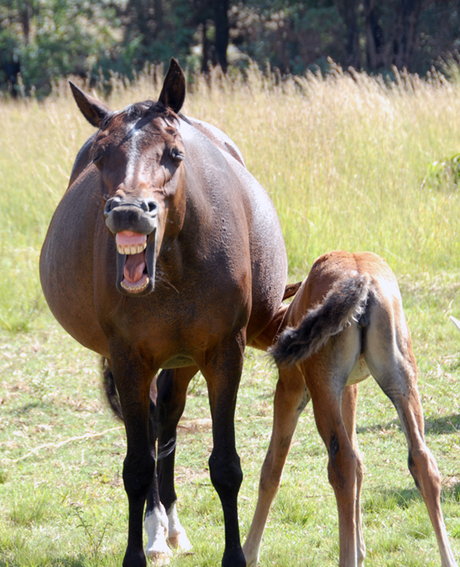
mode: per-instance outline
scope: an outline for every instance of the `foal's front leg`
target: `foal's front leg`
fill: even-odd
[[[255,566],[258,562],[260,545],[271,505],[279,489],[282,474],[300,414],[310,399],[304,378],[297,367],[279,369],[279,376],[274,401],[274,419],[271,439],[265,460],[262,466],[257,504],[253,519],[243,550],[247,563],[247,567]]]

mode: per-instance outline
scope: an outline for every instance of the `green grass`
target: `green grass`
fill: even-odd
[[[405,76],[392,89],[363,74],[352,79],[338,72],[326,78],[311,76],[277,85],[252,69],[247,86],[236,80],[209,88],[199,80],[186,100],[185,113],[211,122],[227,132],[241,148],[249,168],[271,194],[279,213],[288,249],[291,281],[305,277],[314,259],[327,249],[372,250],[386,258],[398,276],[420,371],[420,393],[425,413],[427,442],[437,460],[443,481],[443,509],[455,556],[460,559],[460,400],[459,396],[460,336],[447,317],[460,314],[460,195],[453,175],[443,172],[426,182],[434,162],[448,161],[459,152],[460,128],[459,87],[434,76],[432,83]],[[62,85],[44,105],[33,102],[0,103],[3,119],[0,134],[0,468],[0,567],[110,567],[121,564],[127,534],[127,503],[120,474],[126,447],[123,428],[111,415],[101,394],[98,357],[76,344],[52,319],[39,288],[37,260],[51,215],[65,188],[75,154],[92,131]],[[366,467],[363,495],[363,519],[368,562],[372,567],[440,565],[436,542],[425,508],[407,469],[407,448],[394,409],[373,381],[360,385],[358,439]],[[330,566],[338,564],[338,540],[335,498],[327,480],[327,456],[314,424],[311,407],[307,407],[300,420],[281,486],[270,516],[261,551],[261,567]],[[179,431],[176,477],[180,516],[194,547],[193,555],[173,558],[172,567],[214,566],[220,564],[223,548],[222,507],[209,479],[207,462],[212,446],[209,407],[204,379],[194,378]],[[237,444],[245,477],[238,500],[242,538],[248,531],[255,506],[260,469],[270,437],[276,372],[265,356],[248,351],[239,395],[236,422]],[[145,75],[130,89],[118,84],[109,104],[114,108],[158,94]]]

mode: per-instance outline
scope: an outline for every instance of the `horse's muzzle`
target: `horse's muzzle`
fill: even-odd
[[[114,234],[117,246],[117,275],[116,286],[119,292],[125,295],[145,295],[154,290],[156,264],[155,252],[156,242],[157,217],[159,208],[157,202],[152,199],[144,199],[128,200],[115,197],[105,202],[104,215],[107,228]]]
[[[137,199],[122,199],[119,197],[114,197],[107,200],[104,209],[104,215],[106,226],[114,235],[127,230],[140,234],[151,234],[157,227],[157,217],[159,209],[158,204],[153,198]]]

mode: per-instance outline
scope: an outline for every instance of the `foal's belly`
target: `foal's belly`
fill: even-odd
[[[357,384],[370,376],[370,371],[365,360],[363,355],[361,354],[358,359],[353,369],[348,378],[347,385]]]

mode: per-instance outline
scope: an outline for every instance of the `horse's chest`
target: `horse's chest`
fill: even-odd
[[[208,296],[200,295],[187,300],[179,298],[169,302],[166,298],[159,301],[143,301],[136,310],[128,309],[128,303],[125,309],[113,314],[113,318],[109,327],[115,342],[122,337],[122,342],[142,351],[146,357],[152,357],[161,362],[162,368],[175,368],[193,365],[204,353],[214,350],[221,342],[222,338],[236,333],[248,323],[248,310],[244,303],[235,303],[231,301],[210,302]]]

